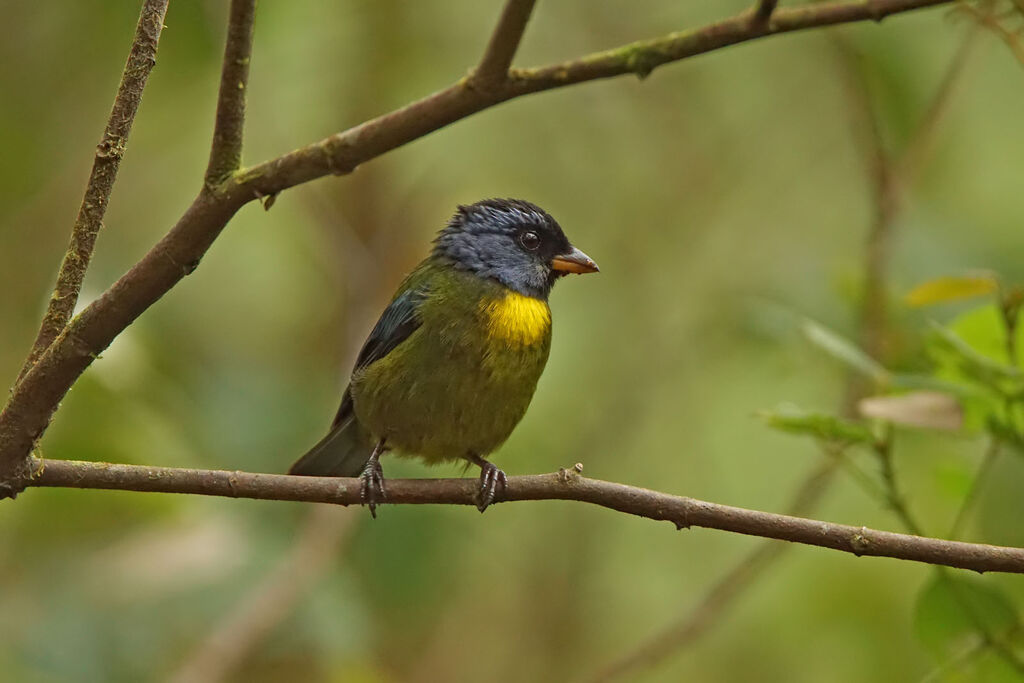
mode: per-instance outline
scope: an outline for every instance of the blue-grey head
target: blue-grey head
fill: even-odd
[[[434,256],[443,259],[459,269],[472,272],[482,277],[494,279],[510,289],[527,296],[546,298],[557,278],[568,273],[590,273],[599,271],[596,263],[569,242],[558,223],[544,210],[529,202],[516,199],[487,199],[470,205],[460,206],[435,241]]]

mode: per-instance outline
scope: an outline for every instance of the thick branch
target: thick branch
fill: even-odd
[[[0,498],[15,495],[23,486],[28,473],[27,457],[46,427],[54,410],[66,392],[99,353],[146,309],[181,279],[196,268],[201,257],[240,205],[227,203],[204,190],[171,231],[105,293],[74,318],[14,389],[0,416]]]
[[[752,26],[746,13],[696,30],[639,43],[565,63],[512,73],[511,79],[495,93],[469,88],[466,80],[403,108],[250,169],[240,170],[216,188],[206,187],[170,232],[135,266],[69,324],[12,393],[0,416],[0,497],[16,494],[26,482],[22,465],[61,399],[85,368],[132,321],[198,265],[200,259],[235,212],[247,202],[332,173],[348,173],[359,164],[481,110],[517,96],[625,73],[645,75],[658,65],[771,34],[869,19],[877,20],[892,14],[945,3],[952,0],[854,0],[845,2],[815,4],[776,12],[769,27]]]
[[[548,500],[575,500],[650,519],[673,522],[679,529],[698,526],[834,549],[860,556],[881,556],[972,570],[1024,573],[1024,549],[944,540],[836,524],[706,502],[621,484],[586,478],[564,470],[560,473],[510,477],[501,501]],[[361,502],[361,481],[354,478],[305,477],[210,470],[199,470],[55,460],[42,460],[29,486],[113,489],[149,492],[184,493],[258,499],[315,502],[347,505]],[[388,479],[386,501],[390,504],[443,504],[474,505],[479,485],[476,479]]]
[[[482,59],[471,77],[473,85],[486,89],[502,84],[507,80],[510,66],[517,50],[535,4],[535,0],[508,0],[505,5]]]
[[[205,181],[212,186],[218,184],[240,167],[245,113],[246,93],[252,49],[256,0],[232,0],[230,7],[228,31],[223,62],[213,141]]]
[[[71,318],[105,213],[130,131],[149,75],[156,62],[156,53],[169,0],[146,0],[142,7],[130,51],[106,127],[97,149],[84,197],[74,224],[69,245],[59,270],[57,282],[39,331],[19,376],[20,380],[59,334]]]

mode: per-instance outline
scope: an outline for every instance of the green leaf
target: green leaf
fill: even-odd
[[[974,275],[957,277],[953,276],[940,277],[919,284],[906,295],[905,300],[908,305],[915,307],[920,307],[960,300],[990,294],[998,291],[998,282],[992,273],[979,273]]]
[[[952,330],[933,323],[934,334],[930,340],[930,350],[939,364],[956,370],[965,378],[978,383],[1001,394],[1013,394],[1024,390],[1024,374],[1017,368],[997,360],[991,356],[983,353],[968,343]]]
[[[992,416],[1004,413],[1007,400],[1024,396],[1024,376],[1019,369],[1008,363],[1005,325],[999,306],[988,304],[963,313],[945,327],[932,322],[932,330],[926,339],[926,349],[933,366],[931,376],[898,374],[891,377],[891,386],[896,388],[934,390],[952,394],[959,399],[964,411],[964,428],[968,431],[987,429]]]
[[[1018,429],[1013,422],[1007,415],[994,411],[987,416],[986,427],[989,433],[994,437],[1006,443],[1015,449],[1020,452],[1024,452],[1024,441]]]
[[[1007,330],[1002,308],[998,305],[992,303],[969,310],[958,316],[946,326],[971,347],[981,354],[1001,363],[1008,363],[1006,336]]]
[[[970,647],[988,634],[998,639],[1007,638],[1019,625],[1017,610],[1004,593],[991,582],[938,571],[919,593],[914,610],[914,630],[921,643],[938,659],[943,661]]]
[[[876,438],[866,423],[842,418],[829,414],[804,411],[794,406],[781,406],[774,411],[766,411],[759,414],[769,427],[785,432],[810,436],[819,439],[842,444],[873,443]]]
[[[865,374],[881,384],[888,383],[889,373],[884,367],[865,353],[852,342],[834,331],[810,319],[804,319],[802,326],[802,330],[807,339],[837,359]]]
[[[924,374],[910,373],[890,373],[890,387],[896,389],[930,391],[936,391],[950,394],[964,401],[980,398],[987,398],[989,395],[976,386],[944,379]]]

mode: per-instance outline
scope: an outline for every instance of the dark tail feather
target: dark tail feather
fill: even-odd
[[[352,477],[359,476],[368,461],[373,449],[372,438],[351,412],[342,419],[337,420],[329,433],[290,468],[289,475]]]

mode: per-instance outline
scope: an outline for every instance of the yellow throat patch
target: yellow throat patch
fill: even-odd
[[[513,346],[529,346],[541,342],[549,332],[551,324],[550,306],[545,301],[513,292],[507,292],[505,296],[487,301],[481,306],[487,325],[488,334],[492,339],[501,340]]]

